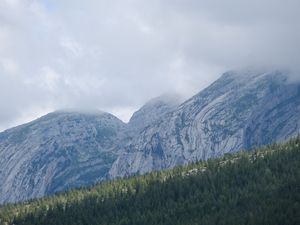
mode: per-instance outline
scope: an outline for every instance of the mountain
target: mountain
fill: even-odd
[[[155,122],[165,115],[167,113],[172,110],[177,106],[178,106],[180,102],[180,98],[178,95],[174,94],[167,94],[154,98],[149,101],[137,111],[133,114],[127,126],[128,130],[134,134],[132,135],[136,135],[136,133],[140,132],[149,127]]]
[[[201,224],[205,225],[218,224],[238,225],[243,224],[255,225],[260,224],[284,225],[300,224],[300,191],[299,187],[300,179],[300,138],[292,140],[285,144],[273,145],[255,151],[238,153],[213,160],[199,162],[170,170],[152,173],[142,176],[136,176],[129,179],[122,179],[108,182],[104,182],[90,188],[74,190],[58,195],[25,203],[0,207],[0,224],[28,225],[89,224],[99,225],[103,224],[136,225],[140,224],[147,225],[192,225]]]
[[[0,133],[0,202],[13,202],[48,195],[74,187],[90,185],[104,178],[118,154],[116,146],[124,128],[125,124],[111,114],[100,112],[87,114],[81,113],[63,111],[59,111],[47,115],[30,123]]]
[[[137,135],[132,138],[123,149],[122,153],[114,163],[109,172],[111,178],[127,176],[133,174],[143,174],[150,171],[171,168],[177,165],[185,164],[193,161],[219,157],[225,154],[264,145],[276,141],[283,141],[298,134],[300,130],[300,83],[289,83],[287,73],[278,71],[265,73],[260,72],[246,71],[238,72],[232,71],[226,73],[219,79],[207,88],[185,102],[161,115]]]
[[[280,71],[264,72],[250,71],[232,71],[225,73],[211,85],[183,103],[177,96],[167,95],[156,98],[145,104],[141,109],[134,113],[128,124],[124,123],[117,118],[110,114],[102,112],[86,113],[82,112],[62,111],[51,113],[30,123],[0,133],[0,203],[15,202],[52,194],[66,190],[70,188],[93,185],[98,181],[146,173],[151,171],[166,169],[196,161],[220,157],[227,153],[233,153],[243,149],[247,150],[274,142],[281,142],[297,135],[300,131],[300,84],[295,82],[289,82],[287,72]]]

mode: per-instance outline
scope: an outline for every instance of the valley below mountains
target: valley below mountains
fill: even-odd
[[[17,202],[39,197],[47,196],[73,188],[92,185],[100,181],[130,176],[136,174],[143,174],[153,171],[167,169],[197,161],[218,158],[227,153],[234,153],[241,150],[248,150],[275,142],[282,142],[296,136],[300,133],[300,84],[296,82],[290,82],[286,72],[278,71],[267,72],[239,71],[231,71],[225,73],[216,81],[208,87],[184,102],[179,102],[177,96],[164,96],[156,98],[147,103],[135,113],[127,124],[107,112],[95,112],[87,113],[72,111],[56,111],[31,122],[5,131],[0,133],[0,203]]]

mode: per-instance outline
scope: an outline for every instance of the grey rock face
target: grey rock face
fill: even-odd
[[[90,185],[104,178],[117,156],[117,144],[125,124],[115,117],[107,113],[86,114],[66,112],[54,112],[32,122],[0,133],[0,202],[13,202],[51,194],[74,187]]]
[[[235,72],[228,72],[210,86],[179,106],[163,115],[131,140],[124,148],[123,152],[114,163],[109,172],[110,178],[126,176],[137,173],[142,174],[154,170],[170,168],[196,160],[213,158],[221,156],[225,153],[233,152],[287,139],[298,134],[300,130],[300,84],[289,84],[285,75],[279,72],[261,73],[244,72],[242,75]]]
[[[175,107],[179,105],[179,97],[175,95],[164,95],[153,99],[148,102],[140,109],[134,113],[129,122],[126,129],[133,133],[131,134],[134,135],[138,135],[137,133],[142,131],[148,127],[152,126],[154,122],[155,122],[161,118],[167,113],[174,109],[175,109]]]
[[[289,83],[284,72],[273,72],[265,73],[245,72],[228,72],[210,86],[188,100],[180,104],[176,97],[165,96],[157,98],[149,102],[133,115],[129,123],[125,124],[115,117],[107,113],[93,113],[59,112],[51,113],[30,123],[0,133],[0,203],[18,201],[48,195],[74,187],[91,185],[100,180],[145,173],[150,171],[164,169],[198,160],[219,157],[226,153],[235,152],[242,149],[246,150],[276,141],[283,141],[298,134],[300,130],[300,84]]]

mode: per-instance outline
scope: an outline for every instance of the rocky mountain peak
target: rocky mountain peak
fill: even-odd
[[[150,100],[137,111],[134,113],[130,120],[128,124],[128,128],[132,131],[134,132],[138,132],[144,129],[148,126],[151,126],[152,123],[160,118],[165,114],[169,112],[177,106],[178,106],[181,100],[180,96],[176,94],[166,94]]]
[[[245,73],[231,71],[226,73],[211,85],[180,105],[176,107],[153,123],[130,141],[125,150],[114,163],[110,171],[110,176],[115,177],[138,173],[143,173],[158,169],[171,168],[179,164],[185,164],[196,160],[214,158],[229,152],[234,152],[270,143],[276,141],[283,141],[298,134],[300,130],[300,104],[299,85],[286,83],[288,74],[279,71],[265,72],[248,71]]]
[[[280,71],[265,72],[258,70],[241,70],[226,72],[212,84],[189,99],[183,102],[176,96],[161,96],[150,101],[134,114],[127,125],[111,114],[99,111],[65,110],[53,112],[34,121],[5,131],[0,133],[0,203],[7,202],[13,202],[47,195],[74,187],[90,185],[98,181],[169,168],[198,160],[204,160],[221,156],[226,153],[234,152],[284,140],[297,135],[300,131],[300,84],[288,82],[288,73]]]
[[[13,202],[46,195],[65,190],[72,187],[76,187],[94,183],[104,178],[114,160],[116,159],[118,152],[117,144],[121,138],[125,125],[122,121],[110,114],[101,112],[85,114],[81,112],[63,111],[57,111],[46,115],[32,122],[8,130],[0,134],[0,202]]]

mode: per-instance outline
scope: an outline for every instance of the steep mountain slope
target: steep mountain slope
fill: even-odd
[[[219,157],[228,152],[234,152],[244,149],[249,149],[276,141],[283,141],[298,134],[300,130],[300,84],[289,83],[285,72],[275,72],[263,73],[247,71],[241,72],[228,72],[210,86],[180,105],[177,97],[171,96],[164,96],[151,100],[133,115],[129,123],[125,124],[115,117],[107,113],[94,113],[58,112],[52,113],[30,123],[0,133],[0,203],[18,201],[51,194],[73,187],[90,185],[100,180],[127,176],[138,173],[142,174],[147,172],[169,168],[201,159],[206,159]]]
[[[110,114],[100,112],[87,114],[61,111],[49,114],[39,119],[27,124],[0,133],[0,203],[16,201],[47,195],[73,187],[93,184],[97,181],[103,179],[117,156],[116,147],[124,126],[123,122]]]
[[[168,168],[193,161],[218,157],[229,152],[235,152],[244,148],[248,149],[270,143],[274,141],[281,141],[298,134],[300,130],[300,84],[289,84],[285,72],[257,73],[246,71],[241,73],[228,72],[210,86],[176,108],[163,115],[137,135],[128,143],[119,157],[115,162],[109,173],[111,178],[138,173],[142,174],[146,172]]]
[[[168,94],[167,94],[155,98],[149,101],[137,111],[133,114],[127,126],[127,130],[128,130],[134,134],[131,135],[136,135],[137,133],[142,131],[146,128],[152,126],[152,124],[161,118],[167,113],[171,111],[176,107],[178,106],[180,101],[180,97],[175,94],[174,95]]]
[[[0,208],[0,224],[29,225],[88,224],[133,225],[137,224],[150,225],[186,225],[201,224],[205,225],[218,224],[238,225],[243,224],[255,225],[260,224],[284,225],[300,224],[300,190],[299,186],[300,180],[300,139],[296,138],[283,145],[273,145],[251,152],[241,152],[218,159],[201,162],[165,171],[155,172],[142,176],[101,183],[91,188],[70,191],[53,197],[41,199],[16,205],[10,205]]]

